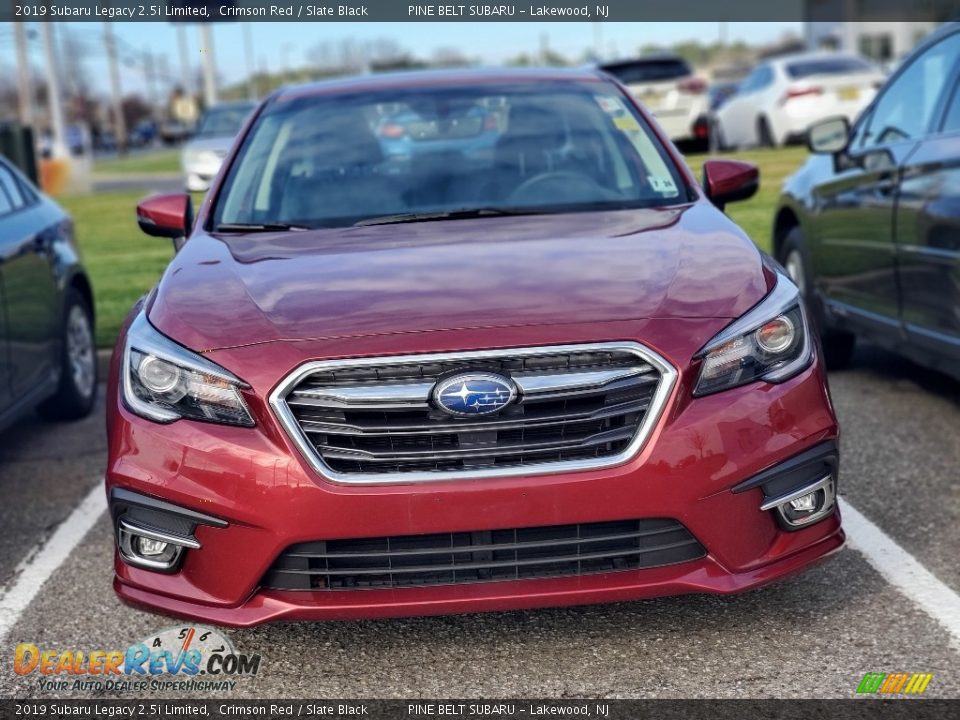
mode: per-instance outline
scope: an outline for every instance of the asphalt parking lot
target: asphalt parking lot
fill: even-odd
[[[841,495],[850,508],[850,545],[831,560],[794,579],[731,598],[693,596],[604,606],[422,619],[268,626],[226,632],[240,651],[263,654],[259,676],[238,682],[233,697],[852,697],[864,672],[932,672],[926,697],[960,697],[960,484],[960,384],[869,347],[860,349],[853,369],[830,375],[831,387],[843,429]],[[101,398],[99,413],[81,423],[51,427],[31,418],[0,436],[0,632],[0,697],[53,697],[37,691],[36,676],[18,677],[11,671],[14,646],[21,641],[59,649],[118,649],[176,622],[122,606],[112,593],[112,540],[107,516],[88,512],[83,540],[68,539],[66,557],[51,558],[82,503],[103,502],[90,492],[100,483],[106,457]],[[92,697],[89,693],[66,694],[62,697]]]

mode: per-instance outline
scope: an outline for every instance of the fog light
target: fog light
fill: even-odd
[[[830,475],[814,483],[790,492],[782,496],[766,500],[761,506],[761,510],[768,510],[775,509],[786,528],[793,530],[805,527],[825,518],[833,512],[835,505],[835,488],[834,477]]]
[[[789,503],[791,509],[798,512],[812,512],[817,509],[818,501],[817,493],[810,493],[794,500]]]
[[[136,567],[163,572],[171,572],[176,569],[185,549],[199,549],[200,545],[195,538],[181,536],[131,522],[121,516],[117,523],[117,543],[120,554],[124,561]]]
[[[137,542],[139,554],[149,557],[154,556],[162,555],[168,546],[168,543],[162,541],[144,537],[139,537]]]

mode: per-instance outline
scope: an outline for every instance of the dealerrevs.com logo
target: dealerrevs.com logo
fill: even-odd
[[[229,639],[214,629],[200,626],[180,626],[166,629],[131,645],[124,650],[91,650],[42,648],[30,642],[16,645],[14,656],[14,672],[23,676],[37,674],[40,691],[100,691],[141,692],[145,690],[190,691],[233,691],[240,677],[258,675],[262,655],[237,653]]]

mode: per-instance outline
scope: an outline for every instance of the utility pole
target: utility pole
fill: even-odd
[[[115,39],[110,22],[104,22],[104,36],[108,59],[112,98],[114,121],[113,125],[118,149],[120,155],[125,155],[127,151],[127,129],[123,109],[121,80]]]
[[[290,73],[291,73],[289,52],[294,48],[291,43],[288,42],[281,44],[280,51],[282,62],[282,67],[283,79],[282,84],[290,84],[291,80]]]
[[[148,89],[148,96],[155,115],[157,107],[161,104],[158,99],[155,68],[153,55],[150,51],[145,49],[142,55],[142,59],[145,77]]]
[[[68,156],[65,134],[65,123],[61,98],[61,91],[58,68],[57,50],[52,32],[53,24],[49,22],[40,23],[42,34],[46,63],[48,106],[53,136],[52,151],[53,157],[64,157]]]
[[[176,26],[182,90],[187,95],[192,95],[192,87],[193,83],[191,77],[190,63],[185,25],[177,22]]]
[[[217,103],[216,63],[215,59],[212,26],[205,22],[199,24],[200,49],[203,62],[204,96],[205,104],[208,109]]]
[[[20,123],[24,126],[32,126],[34,122],[33,107],[33,93],[32,72],[27,45],[27,29],[25,23],[13,22],[15,38],[18,75],[18,110]]]
[[[252,100],[256,100],[258,96],[258,92],[254,59],[254,51],[252,35],[251,23],[242,23],[248,80],[248,99]]]

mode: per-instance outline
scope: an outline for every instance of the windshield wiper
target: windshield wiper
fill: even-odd
[[[304,226],[286,223],[221,223],[214,228],[214,232],[261,232],[284,231],[302,231],[310,229]]]
[[[395,214],[368,218],[356,222],[353,227],[380,225],[455,219],[465,219],[483,217],[528,215],[537,214],[536,209],[519,209],[492,207],[458,209],[443,211],[417,212]]]

